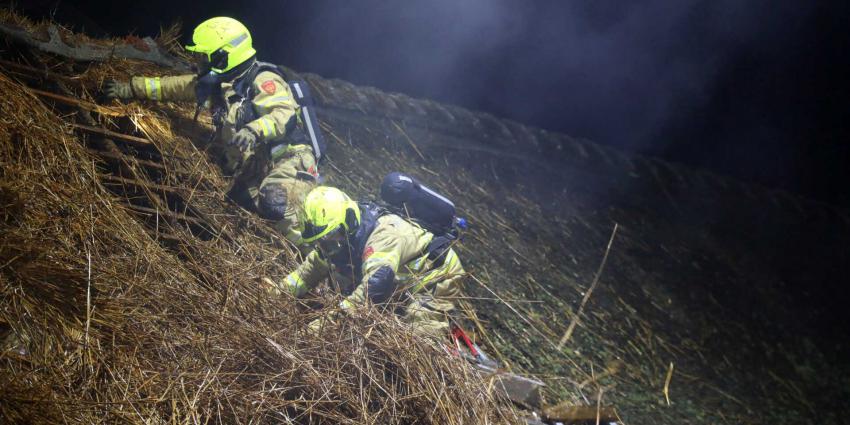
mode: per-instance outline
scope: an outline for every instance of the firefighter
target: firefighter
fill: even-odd
[[[305,222],[303,236],[305,242],[315,242],[315,247],[298,267],[280,282],[264,279],[271,292],[276,294],[287,293],[301,298],[317,286],[325,277],[331,276],[333,285],[345,296],[339,305],[344,309],[367,305],[379,305],[395,302],[402,303],[402,320],[412,324],[417,333],[438,339],[445,339],[449,332],[448,316],[455,310],[451,299],[459,295],[464,270],[448,239],[438,237],[415,224],[372,203],[356,203],[340,190],[332,187],[320,186],[309,192],[304,203]]]
[[[158,101],[197,101],[199,111],[205,104],[210,107],[216,129],[214,142],[230,145],[226,152],[229,171],[239,170],[230,196],[244,206],[256,210],[261,217],[276,221],[290,240],[298,241],[299,215],[295,207],[301,204],[306,193],[315,186],[317,174],[316,156],[310,139],[305,131],[300,108],[278,67],[257,61],[249,30],[237,20],[226,17],[214,17],[198,25],[193,34],[193,45],[185,46],[197,59],[198,75],[152,77],[134,76],[130,82],[107,81],[105,89],[106,97],[121,99],[144,99]]]

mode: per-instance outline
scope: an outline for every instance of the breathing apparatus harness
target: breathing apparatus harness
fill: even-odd
[[[253,83],[259,73],[267,71],[277,74],[288,83],[300,108],[300,113],[296,118],[305,125],[299,126],[294,122],[287,123],[286,141],[273,143],[270,147],[272,156],[279,150],[290,144],[306,144],[311,146],[317,163],[321,160],[326,145],[314,111],[315,106],[307,84],[302,81],[289,81],[281,68],[276,65],[252,58],[224,73],[213,72],[209,63],[205,63],[200,66],[195,91],[197,102],[194,121],[209,100],[215,132],[211,138],[219,137],[227,111],[227,102],[238,102],[240,106],[237,115],[236,130],[257,119],[258,115],[254,109],[251,101],[256,95],[253,89]],[[222,92],[221,83],[234,80],[233,87],[238,99],[224,99]]]

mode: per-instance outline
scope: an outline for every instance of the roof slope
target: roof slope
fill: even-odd
[[[161,72],[153,65],[116,58],[106,62],[75,61],[43,54],[10,42],[0,65],[0,110],[4,111],[0,126],[0,320],[0,418],[9,423],[189,422],[266,423],[519,423],[515,411],[481,379],[471,379],[471,368],[439,347],[413,337],[401,321],[374,311],[355,310],[347,314],[317,307],[339,303],[330,295],[311,300],[314,310],[289,297],[272,297],[259,283],[262,276],[281,276],[295,264],[295,251],[260,220],[225,200],[226,179],[186,135],[210,132],[209,126],[192,124],[193,105],[174,105],[151,109],[144,105],[97,105],[89,94],[106,76],[126,76],[131,72]],[[330,315],[319,334],[309,332],[307,323]]]
[[[848,391],[842,382],[848,378],[847,343],[836,345],[850,324],[840,313],[848,301],[840,283],[848,273],[850,222],[847,211],[785,192],[646,157],[629,155],[594,143],[500,119],[490,115],[302,73],[320,99],[320,117],[330,138],[328,181],[365,196],[373,196],[383,174],[392,170],[405,170],[436,187],[453,199],[474,226],[462,246],[462,257],[473,275],[467,289],[486,333],[481,337],[514,367],[548,379],[550,398],[592,404],[601,389],[605,401],[616,404],[627,423],[799,423],[814,414],[827,423],[839,423]],[[564,349],[556,350],[598,268],[615,222],[620,226],[598,289],[593,293],[581,323]]]
[[[847,276],[848,219],[844,211],[779,192],[649,158],[629,156],[595,144],[470,111],[304,74],[320,101],[320,119],[331,144],[323,172],[328,181],[362,197],[374,197],[382,175],[396,169],[416,175],[453,199],[472,225],[461,246],[461,257],[471,273],[464,302],[477,312],[477,337],[513,370],[532,373],[548,382],[548,399],[593,404],[598,399],[616,405],[627,423],[799,423],[816,413],[820,422],[837,423],[846,411],[848,366],[841,356],[847,346],[824,349],[838,339],[826,332],[811,332],[828,324],[844,300],[824,296],[835,293],[835,276]],[[285,272],[292,263],[279,263],[273,237],[261,223],[226,204],[220,194],[225,182],[203,156],[206,146],[182,139],[180,152],[170,152],[171,142],[157,146],[168,155],[184,158],[188,179],[167,180],[154,190],[174,189],[209,206],[198,212],[221,222],[212,232],[183,223],[170,227],[174,239],[198,238],[204,256],[172,254],[193,274],[197,287],[173,302],[192,307],[200,288],[217,288],[216,307],[239,310],[251,276]],[[141,117],[154,114],[178,136],[199,138],[205,129],[191,125],[186,106],[144,105],[123,128],[152,132]],[[80,76],[93,91],[106,75],[126,75],[130,72],[173,72],[152,67],[72,64],[48,61],[65,79]],[[576,330],[563,349],[556,349],[597,269],[615,221],[620,226],[605,269]],[[292,326],[269,299],[262,302],[262,331],[284,336]],[[159,284],[142,269],[127,278],[136,289]],[[295,339],[293,356],[304,356],[320,342]],[[239,343],[256,344],[273,357],[277,345],[257,343],[256,331]],[[188,327],[210,307],[187,311],[181,324]],[[211,179],[208,196],[185,182]],[[86,268],[76,255],[76,282],[81,286]],[[166,209],[197,219],[183,210],[167,203]],[[209,236],[232,232],[235,242]],[[401,346],[387,346],[380,353],[392,353]],[[39,240],[66,234],[66,228]],[[144,291],[136,300],[146,306]],[[119,222],[138,223],[138,216]],[[226,334],[232,328],[212,327]],[[77,253],[87,252],[77,241]],[[806,287],[808,292],[787,290]]]

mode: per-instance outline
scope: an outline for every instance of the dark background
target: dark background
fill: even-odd
[[[91,33],[156,35],[160,27],[182,20],[187,41],[193,27],[208,17],[223,15],[240,19],[251,29],[260,59],[284,64],[295,69],[467,107],[635,152],[666,158],[844,206],[850,206],[848,128],[850,89],[848,2],[705,0],[564,1],[444,0],[397,2],[374,0],[228,1],[181,2],[154,0],[127,2],[33,0],[17,6],[32,15],[50,16]]]

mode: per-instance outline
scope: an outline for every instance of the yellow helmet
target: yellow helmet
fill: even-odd
[[[313,189],[307,194],[304,205],[305,213],[305,228],[302,234],[303,242],[310,243],[322,238],[342,226],[347,234],[360,223],[360,210],[357,203],[340,190],[332,187],[321,186]]]
[[[214,17],[203,22],[195,28],[192,38],[194,45],[185,46],[187,50],[205,55],[213,71],[220,73],[226,72],[255,56],[256,52],[252,46],[252,38],[247,28],[237,20],[227,17]]]

